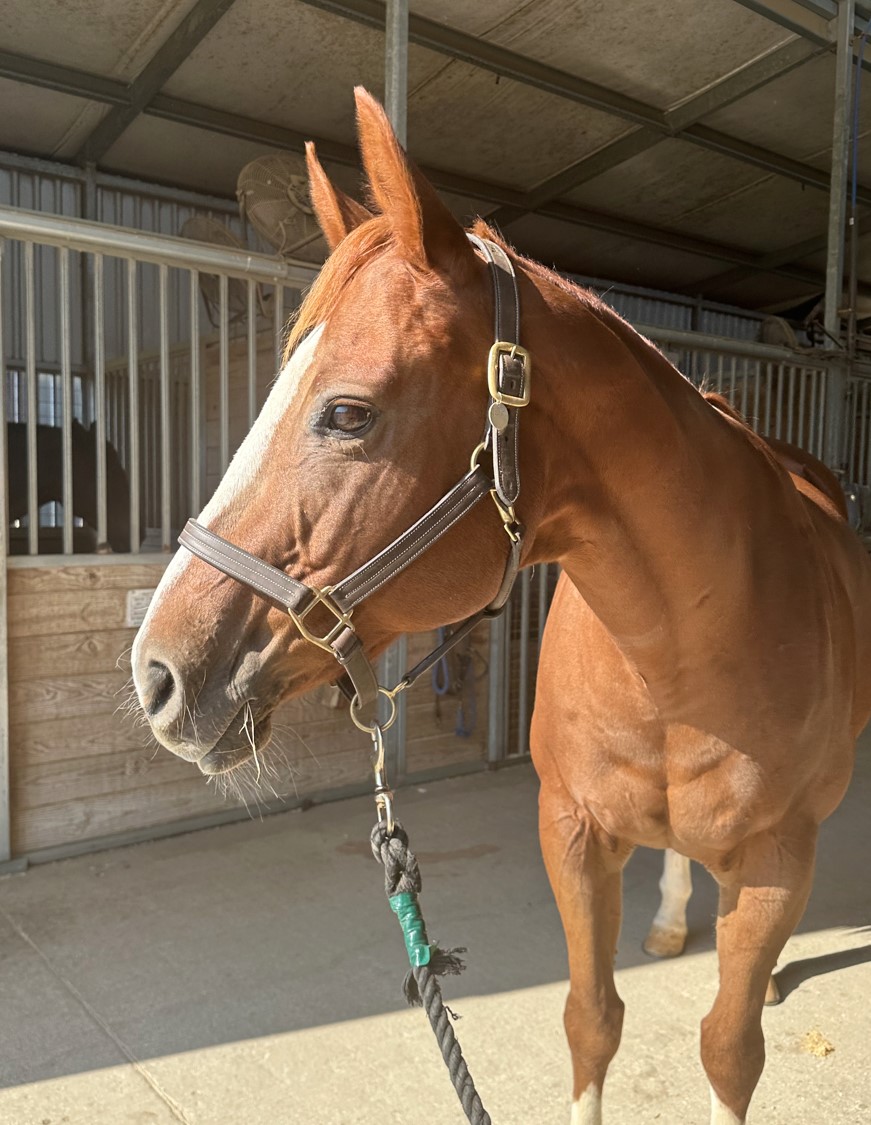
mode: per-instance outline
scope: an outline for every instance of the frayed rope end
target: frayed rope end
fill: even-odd
[[[434,976],[460,975],[466,968],[465,962],[460,955],[467,952],[467,947],[458,947],[450,949],[443,949],[434,943],[431,947],[431,959],[426,967]],[[413,969],[406,974],[403,984],[403,990],[406,1001],[409,1006],[421,1006],[423,1002]]]

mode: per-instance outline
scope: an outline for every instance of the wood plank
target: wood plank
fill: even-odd
[[[33,809],[19,808],[13,820],[15,846],[18,853],[65,843],[126,832],[236,807],[236,802],[222,798],[188,763],[189,776],[180,776],[159,784],[89,794],[83,798],[72,798]],[[322,761],[317,771],[307,766],[307,777],[298,776],[287,786],[287,795],[302,796],[309,792],[365,782],[369,772],[367,757],[344,753]],[[168,774],[186,763],[172,762],[166,767]],[[264,799],[274,799],[273,794],[264,785],[262,792]],[[26,774],[21,784],[28,784]]]
[[[116,672],[78,676],[56,677],[19,682],[10,685],[10,725],[16,725],[48,719],[113,714],[123,706],[127,692],[125,685],[128,679],[123,674]]]
[[[11,595],[8,599],[9,639],[25,636],[52,636],[58,634],[87,631],[121,629],[126,625],[127,589],[97,589],[88,591],[76,590],[57,591],[52,594],[34,593]]]
[[[10,647],[9,658],[10,681],[24,681],[64,675],[69,673],[88,674],[118,671],[126,677],[130,675],[130,652],[137,630],[132,628],[95,632],[85,631],[54,635],[18,636]]]
[[[186,781],[177,781],[148,790],[96,795],[84,800],[69,801],[13,817],[13,835],[16,855],[48,847],[116,834],[225,810],[228,806],[198,776]]]
[[[104,755],[119,752],[152,752],[156,744],[149,730],[125,714],[111,713],[96,715],[90,714],[74,717],[67,716],[45,720],[29,720],[10,726],[10,744],[12,748],[13,768],[37,765],[42,761],[54,762],[85,757],[99,758]]]
[[[9,568],[9,595],[39,594],[50,597],[61,591],[69,591],[150,588],[158,584],[171,556],[160,556],[153,562],[120,563],[113,561],[112,565],[98,566],[50,566]]]
[[[111,794],[138,792],[143,795],[143,805],[151,799],[148,790],[166,785],[187,783],[193,777],[214,789],[218,788],[201,775],[195,764],[177,757],[161,747],[147,749],[112,751],[98,758],[43,760],[33,764],[16,763],[12,773],[11,783],[17,815],[77,800],[86,801]],[[254,764],[239,773],[238,780],[244,793],[259,792],[263,798],[292,797],[321,789],[326,786],[365,779],[368,774],[368,758],[355,747],[336,752],[335,746],[325,746],[315,762],[307,753],[287,759],[267,749],[261,757],[261,777],[258,784]]]

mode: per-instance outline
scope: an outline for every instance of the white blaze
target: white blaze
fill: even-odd
[[[237,450],[226,473],[212,497],[197,519],[207,527],[250,484],[262,467],[274,432],[293,401],[304,376],[312,361],[325,325],[321,324],[307,335],[278,376],[262,409],[251,429]],[[178,580],[193,556],[186,549],[179,549],[164,572],[136,638],[132,656],[134,670],[137,666],[137,648],[149,625],[151,617],[166,594]]]

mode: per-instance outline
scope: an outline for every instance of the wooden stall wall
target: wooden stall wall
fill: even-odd
[[[156,829],[163,831],[243,808],[237,796],[223,796],[190,765],[157,746],[139,721],[124,709],[130,693],[129,655],[136,629],[127,625],[129,599],[156,587],[166,563],[140,560],[15,560],[9,567],[9,687],[13,854],[37,854],[48,849],[77,850]],[[369,783],[368,744],[327,690],[285,704],[276,715],[275,743],[264,753],[259,790],[245,793],[253,816],[260,804],[277,809],[316,795],[321,799]],[[458,696],[453,689],[437,699],[428,680],[417,686],[409,701],[407,771],[412,775],[486,760],[486,627],[475,641],[477,720],[468,736],[455,735]],[[423,637],[411,639],[412,656],[430,639]]]

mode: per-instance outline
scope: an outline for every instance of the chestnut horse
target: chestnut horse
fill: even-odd
[[[623,1006],[614,986],[613,965],[621,914],[621,871],[636,844],[671,849],[704,864],[720,883],[718,992],[700,1037],[715,1125],[742,1123],[764,1063],[761,1011],[769,976],[808,899],[819,823],[837,807],[849,782],[856,738],[871,713],[871,563],[845,523],[801,490],[745,426],[716,410],[655,348],[595,297],[504,247],[519,286],[520,336],[534,364],[519,435],[523,564],[559,560],[564,570],[543,639],[531,744],[540,783],[540,840],[567,939],[571,982],[564,1021],[574,1070],[574,1123],[600,1123],[602,1083],[620,1040]],[[483,363],[493,340],[493,271],[423,177],[410,165],[377,101],[357,91],[359,137],[376,216],[334,189],[309,151],[313,203],[332,254],[299,312],[285,363],[265,407],[200,519],[200,535],[261,560],[320,589],[318,613],[328,599],[326,591],[405,531],[466,471],[489,404]],[[277,703],[336,677],[334,655],[303,637],[300,618],[183,549],[169,566],[133,648],[134,680],[156,738],[208,774],[229,770],[265,746]],[[373,656],[402,633],[433,629],[488,607],[506,576],[511,512],[484,499],[401,569],[340,621]],[[489,405],[492,427],[506,424],[497,400]],[[493,244],[498,237],[481,223],[476,234]]]

